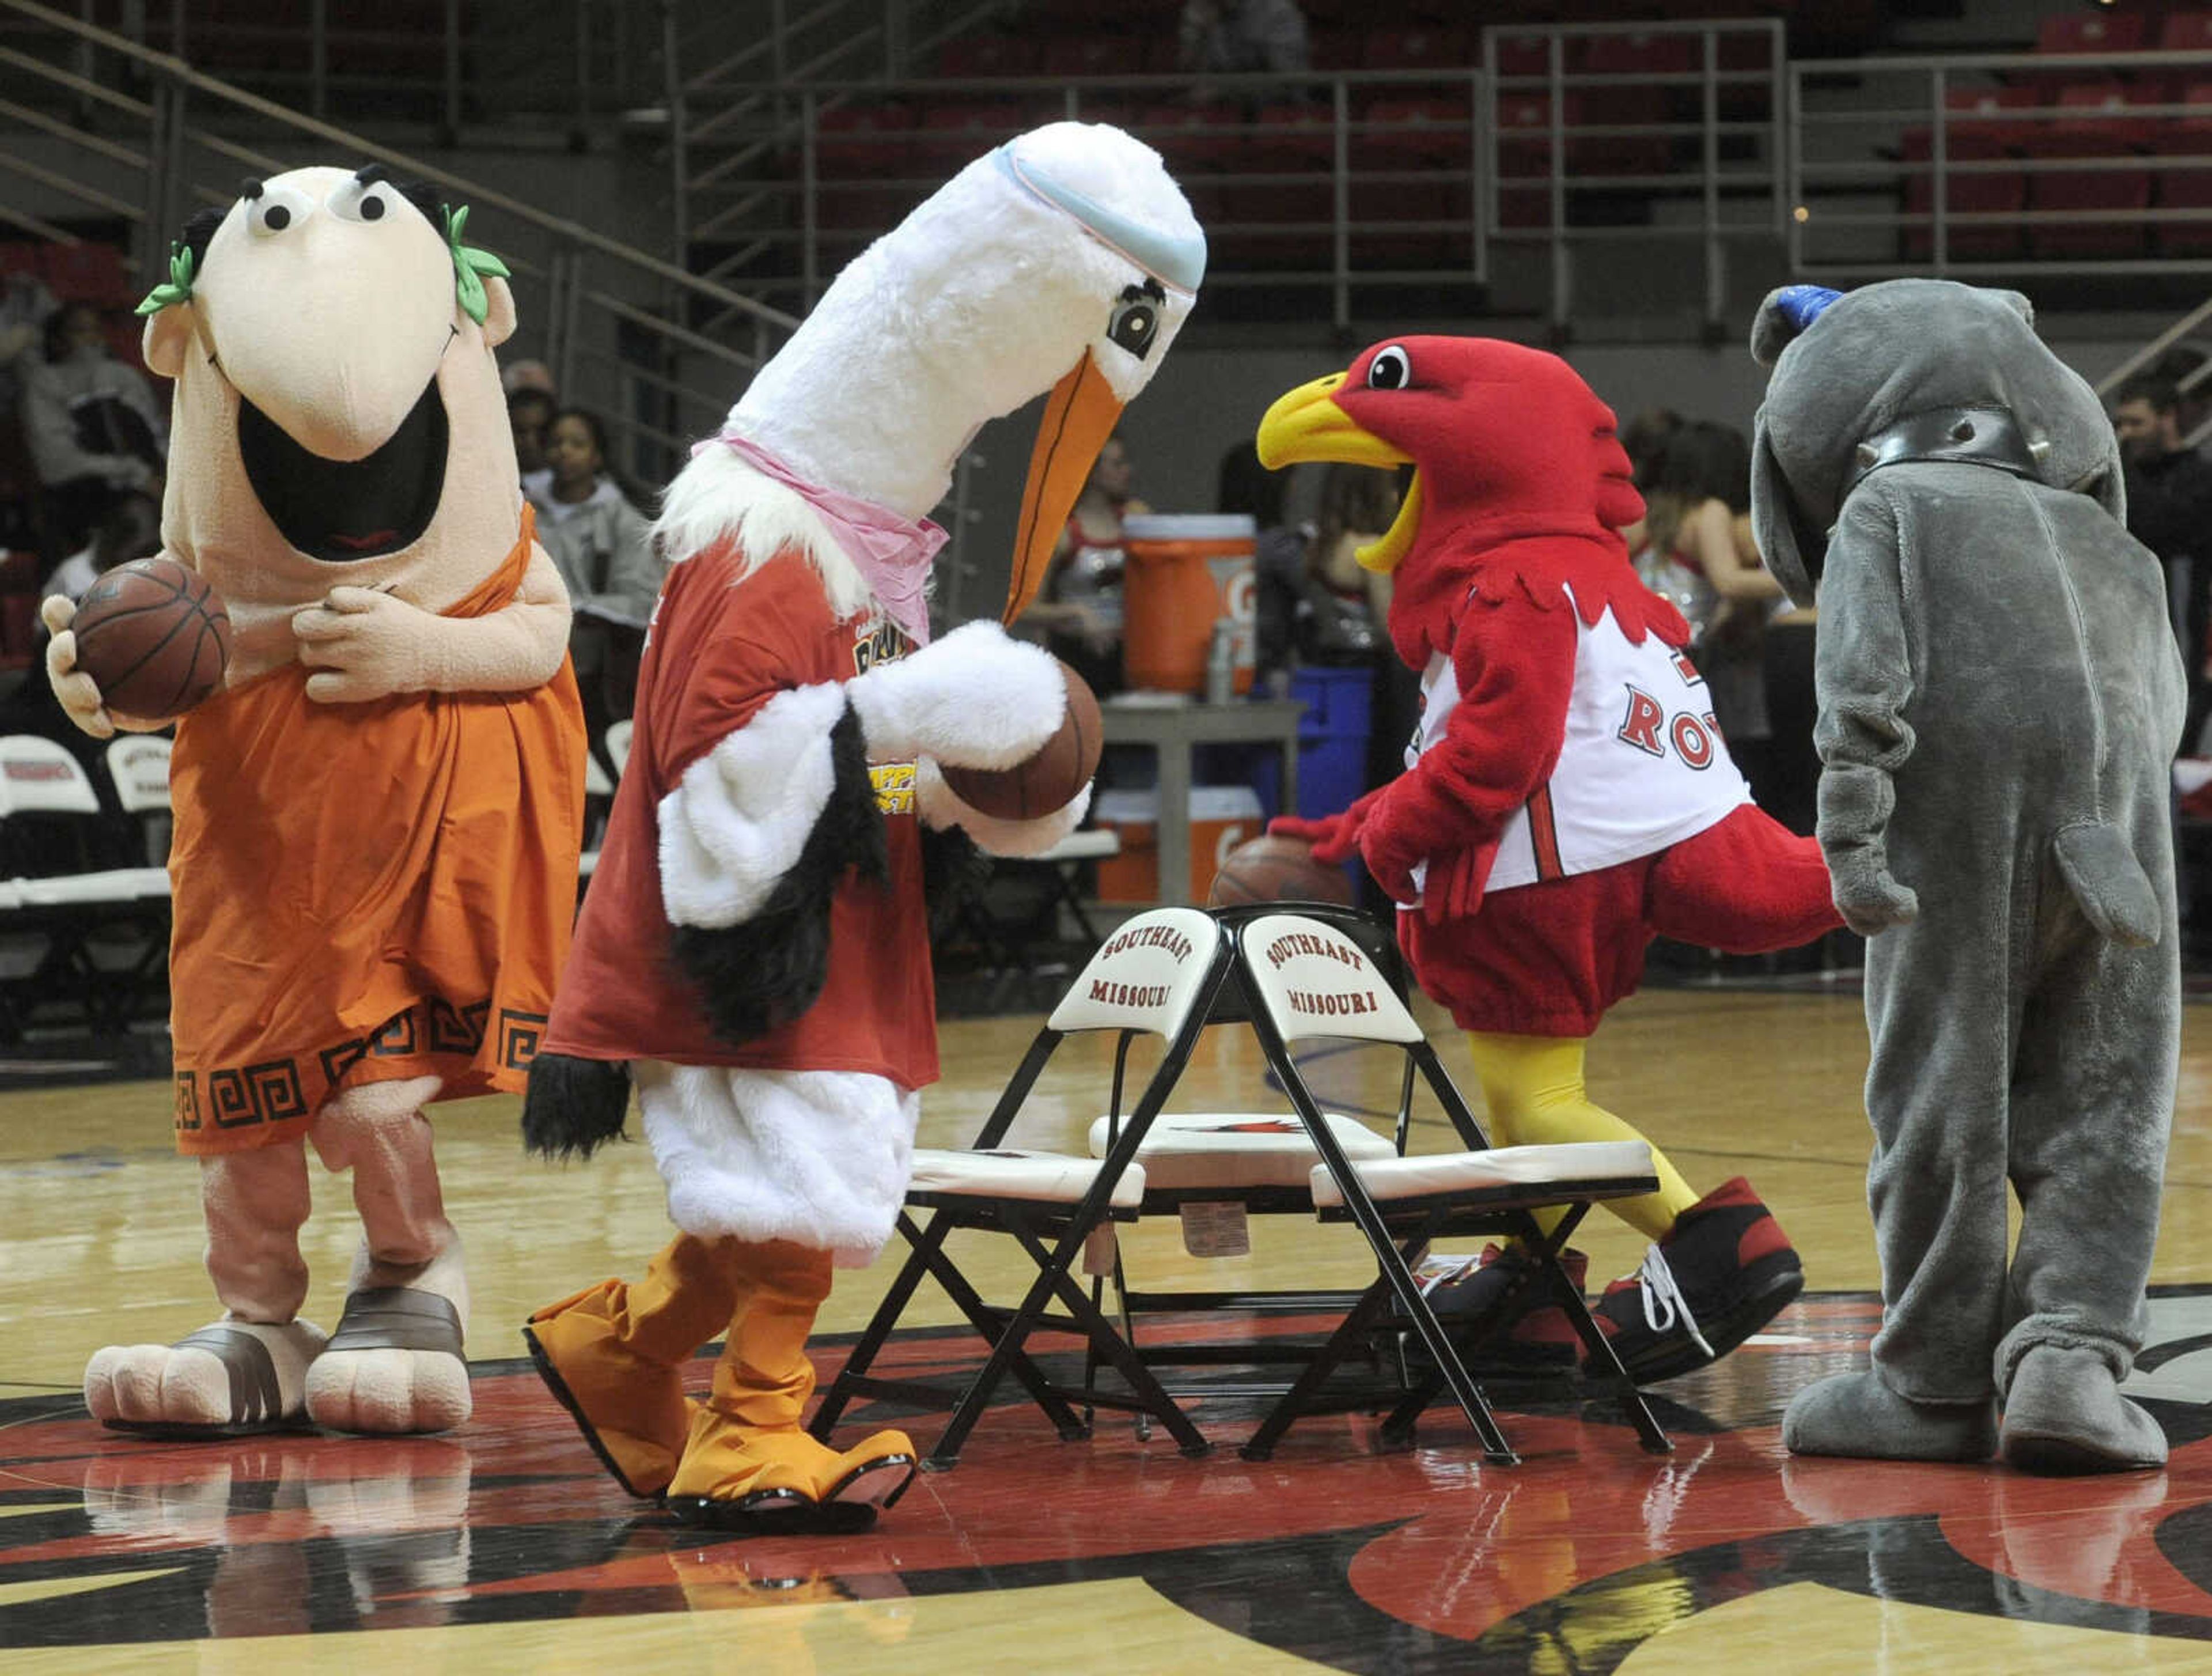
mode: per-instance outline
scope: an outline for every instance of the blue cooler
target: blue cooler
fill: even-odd
[[[1366,667],[1307,667],[1292,671],[1290,697],[1306,704],[1298,736],[1298,815],[1311,820],[1341,811],[1367,789],[1365,782],[1373,672]],[[1273,751],[1261,753],[1255,765],[1254,786],[1269,818],[1282,812],[1278,759]]]

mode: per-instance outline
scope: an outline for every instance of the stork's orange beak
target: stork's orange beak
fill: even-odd
[[[1053,551],[1103,444],[1111,436],[1124,406],[1088,353],[1059,384],[1047,400],[1033,451],[1019,516],[1007,600],[1002,620],[1010,626],[1029,606],[1042,586]]]
[[[1389,469],[1413,462],[1410,456],[1393,444],[1359,426],[1333,398],[1346,377],[1340,373],[1310,381],[1285,394],[1270,406],[1258,430],[1255,441],[1261,462],[1270,470],[1300,462],[1350,463]],[[1354,557],[1363,568],[1385,575],[1394,572],[1413,544],[1420,517],[1421,484],[1416,472],[1389,529],[1379,541],[1357,548]]]

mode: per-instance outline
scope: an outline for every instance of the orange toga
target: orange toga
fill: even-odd
[[[308,670],[295,662],[210,700],[179,722],[172,764],[173,929],[170,960],[177,1139],[188,1155],[240,1150],[297,1137],[335,1089],[434,1073],[446,1080],[440,1099],[520,1089],[544,1028],[574,923],[586,741],[575,680],[566,660],[552,680],[519,694],[415,692],[360,704],[318,704],[304,696]],[[533,524],[526,508],[519,541],[499,570],[446,614],[487,616],[514,600],[531,558]]]

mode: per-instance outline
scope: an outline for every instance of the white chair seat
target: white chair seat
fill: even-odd
[[[593,875],[600,852],[596,850],[584,851],[580,856],[579,866],[580,877],[587,879]]]
[[[112,869],[70,875],[20,879],[13,882],[22,905],[33,908],[52,908],[109,905],[167,899],[171,890],[167,869],[150,867]]]
[[[1650,1146],[1638,1141],[1534,1145],[1353,1161],[1353,1167],[1370,1198],[1380,1203],[1489,1187],[1563,1185],[1653,1174]],[[1327,1166],[1316,1166],[1310,1173],[1310,1188],[1316,1209],[1341,1206],[1344,1196]]]
[[[913,1153],[909,1191],[981,1198],[998,1198],[1071,1204],[1081,1200],[1096,1181],[1099,1167],[1097,1161],[1063,1154],[1004,1148],[984,1150],[919,1149]],[[1114,1209],[1133,1209],[1141,1204],[1146,1177],[1142,1167],[1132,1163],[1115,1185],[1109,1203]]]
[[[1290,1113],[1176,1113],[1158,1115],[1139,1144],[1135,1157],[1145,1167],[1148,1185],[1159,1189],[1283,1187],[1306,1188],[1318,1154],[1299,1118]],[[1325,1112],[1331,1132],[1349,1160],[1360,1162],[1395,1157],[1394,1143],[1352,1118]],[[1089,1130],[1089,1148],[1093,1157],[1103,1157],[1108,1149],[1109,1118],[1102,1115]]]

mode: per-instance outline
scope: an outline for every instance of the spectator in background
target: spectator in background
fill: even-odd
[[[33,274],[16,270],[0,276],[0,414],[15,415],[21,405],[21,388],[17,363],[26,352],[41,341],[41,326],[58,309],[54,299],[42,282]]]
[[[1300,76],[1310,69],[1310,58],[1306,22],[1296,0],[1184,0],[1179,22],[1179,68],[1195,76],[1271,73]],[[1241,89],[1248,103],[1260,103],[1264,90]],[[1202,83],[1195,91],[1200,98],[1211,96]]]
[[[557,387],[550,369],[542,360],[521,358],[506,362],[501,365],[501,376],[502,390],[509,395],[525,389],[537,390],[550,397],[557,394]]]
[[[88,545],[58,565],[44,583],[40,597],[64,596],[73,602],[80,599],[100,576],[119,565],[156,554],[161,546],[160,504],[151,495],[133,491],[124,496],[111,507]]]
[[[1049,650],[1072,666],[1100,698],[1121,691],[1124,682],[1122,665],[1124,555],[1121,545],[1123,518],[1149,513],[1150,507],[1133,497],[1133,471],[1122,438],[1117,432],[1103,445],[1051,557],[1037,599],[1023,615],[1021,625],[1043,637]]]
[[[41,345],[21,362],[21,411],[25,435],[40,483],[50,548],[68,554],[84,544],[112,504],[131,491],[158,491],[166,452],[166,421],[143,375],[109,355],[100,311],[88,303],[64,304],[44,322]]]
[[[1635,486],[1647,499],[1653,491],[1658,464],[1668,441],[1684,424],[1680,415],[1671,409],[1655,407],[1640,411],[1619,428],[1619,438],[1631,461]],[[1644,571],[1644,555],[1649,547],[1646,520],[1641,519],[1620,531],[1641,575]]]
[[[1361,790],[1373,790],[1404,771],[1407,749],[1419,725],[1422,700],[1419,675],[1401,662],[1389,639],[1388,626],[1393,579],[1359,564],[1358,552],[1383,539],[1398,515],[1411,472],[1333,463],[1323,472],[1315,523],[1310,527],[1296,629],[1299,661],[1311,666],[1364,668],[1368,673],[1368,726]],[[1362,899],[1372,911],[1388,913],[1389,898],[1363,873]]]
[[[521,476],[525,479],[546,472],[549,463],[546,448],[548,433],[560,406],[551,391],[527,385],[511,390],[507,398],[515,451]]]
[[[1323,664],[1364,664],[1390,651],[1385,626],[1391,592],[1391,577],[1361,568],[1356,552],[1382,539],[1396,515],[1401,497],[1395,472],[1378,467],[1335,464],[1324,470],[1316,522],[1308,542],[1295,637],[1302,661]]]
[[[1693,631],[1692,656],[1705,679],[1715,719],[1763,809],[1774,795],[1775,751],[1764,686],[1765,626],[1784,594],[1763,564],[1749,525],[1749,445],[1741,431],[1711,421],[1684,424],[1668,437],[1655,468],[1645,520],[1650,572],[1670,584],[1649,583],[1681,606]]]
[[[525,492],[537,514],[538,539],[561,573],[574,609],[571,649],[592,747],[603,752],[605,727],[631,714],[645,632],[666,569],[651,539],[649,522],[610,472],[608,436],[597,415],[574,406],[556,411],[546,433],[546,466],[525,478]]]
[[[2184,340],[2164,351],[2145,369],[2148,374],[2173,381],[2179,394],[2178,420],[2182,436],[2193,434],[2212,414],[2212,377],[2198,377],[2212,352],[2196,340]]]
[[[2129,378],[2114,394],[2113,419],[2124,465],[2129,532],[2156,555],[2166,574],[2170,613],[2190,683],[2188,719],[2182,744],[2185,753],[2193,753],[2206,717],[2209,628],[2212,628],[2212,462],[2183,442],[2180,392],[2172,379],[2153,374]]]

